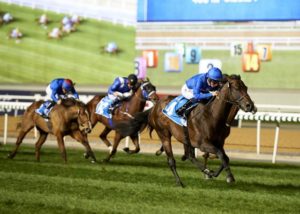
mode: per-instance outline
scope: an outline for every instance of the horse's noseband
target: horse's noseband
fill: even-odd
[[[149,89],[149,88],[147,89],[144,87],[150,84],[150,82],[146,82],[142,84],[141,87],[142,91],[142,95],[145,100],[149,100],[151,95],[157,91],[155,90]]]

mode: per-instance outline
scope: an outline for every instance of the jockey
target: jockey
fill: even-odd
[[[109,87],[108,92],[108,97],[112,102],[109,108],[110,112],[112,112],[116,105],[121,101],[126,98],[130,97],[133,93],[132,89],[133,89],[137,82],[137,77],[135,74],[131,74],[127,77],[118,77],[114,80],[113,84]]]
[[[203,100],[207,100],[215,96],[218,96],[219,92],[218,90],[220,86],[220,82],[223,78],[223,76],[221,70],[215,67],[212,67],[207,73],[199,74],[196,75],[187,80],[183,86],[181,92],[184,97],[189,100],[183,105],[183,106],[176,111],[176,113],[180,116],[184,116],[186,117],[189,111],[189,107],[193,105],[194,103],[199,102]]]
[[[46,101],[41,105],[39,109],[36,110],[36,114],[37,113],[46,118],[48,118],[48,115],[51,109],[56,103],[60,104],[61,103],[61,99],[67,98],[69,94],[70,95],[74,97],[75,99],[79,99],[79,96],[74,87],[74,83],[69,79],[59,78],[51,81],[51,83],[47,86],[46,91],[46,95],[45,99]]]

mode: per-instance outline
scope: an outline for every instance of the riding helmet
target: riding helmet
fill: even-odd
[[[65,79],[62,85],[62,89],[63,88],[67,91],[71,91],[73,87],[73,83],[72,80],[68,79]]]
[[[130,74],[128,77],[128,81],[131,86],[134,86],[137,82],[138,80],[136,75],[134,74]]]
[[[217,81],[221,81],[223,77],[222,73],[220,69],[216,67],[212,67],[208,72],[208,76],[207,77],[213,80]]]

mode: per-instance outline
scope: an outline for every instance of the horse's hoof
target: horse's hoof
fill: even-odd
[[[129,153],[129,147],[125,147],[124,149],[123,147],[123,151],[126,151],[124,152]]]
[[[107,158],[106,158],[102,160],[103,163],[107,163],[111,160]]]
[[[7,158],[12,159],[14,158],[14,155],[10,154],[9,155],[8,153]]]
[[[176,183],[178,184],[177,185],[183,188],[185,188],[185,185],[180,181]]]
[[[91,160],[91,163],[94,164],[96,163],[96,160]]]
[[[161,150],[157,150],[159,151],[156,151],[155,155],[158,156],[160,156],[163,152]]]
[[[213,179],[213,176],[212,175],[204,174],[204,178],[205,180],[209,180]]]
[[[88,159],[90,156],[86,153],[83,154],[83,155],[85,159]]]
[[[227,176],[226,180],[228,184],[229,183],[234,183],[235,181],[234,177],[233,176],[232,174],[231,176]]]
[[[181,158],[182,161],[186,161],[187,160],[187,156],[185,155],[184,154]]]

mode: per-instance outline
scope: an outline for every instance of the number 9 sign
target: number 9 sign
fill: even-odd
[[[193,64],[198,64],[201,58],[201,49],[198,47],[187,47],[185,52],[186,54],[186,63]]]

